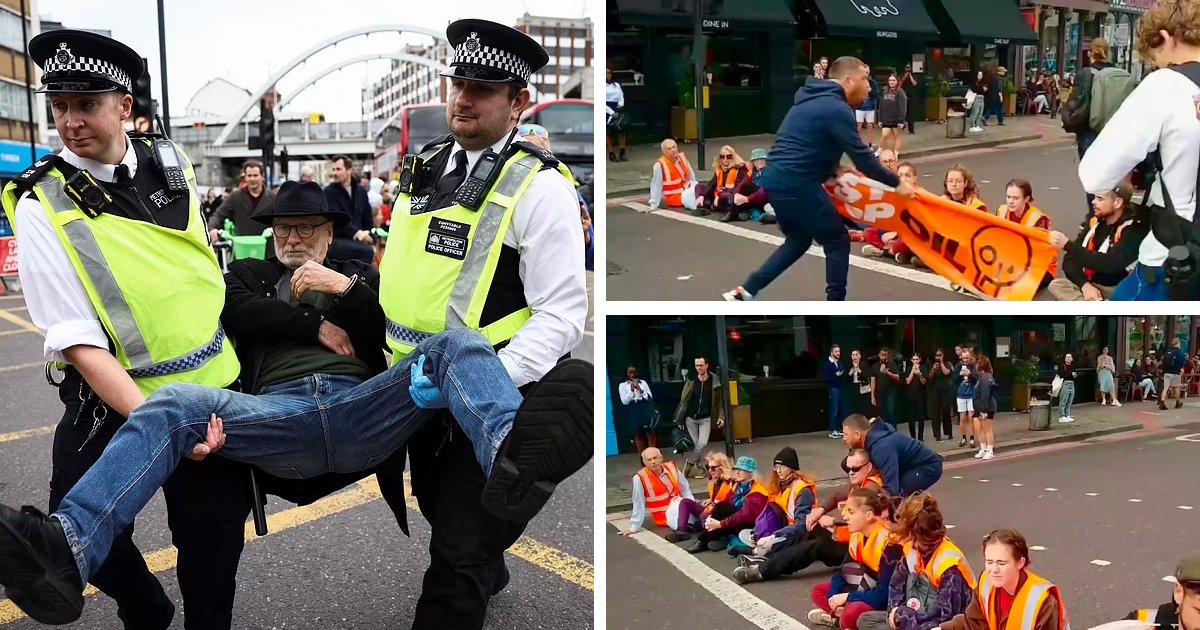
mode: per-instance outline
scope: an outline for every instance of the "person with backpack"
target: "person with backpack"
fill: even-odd
[[[1075,133],[1078,152],[1081,160],[1095,140],[1097,136],[1135,87],[1136,83],[1127,71],[1108,62],[1110,46],[1105,38],[1096,38],[1091,43],[1088,56],[1090,66],[1079,71],[1076,80],[1076,87],[1063,113],[1063,127],[1066,131]],[[1094,194],[1087,191],[1087,216],[1090,216]]]
[[[1097,195],[1115,189],[1149,154],[1164,167],[1149,187],[1143,203],[1151,217],[1151,233],[1142,241],[1134,271],[1117,286],[1111,300],[1137,300],[1200,299],[1200,274],[1193,273],[1200,254],[1200,231],[1195,224],[1197,178],[1200,165],[1200,123],[1196,105],[1200,98],[1200,23],[1200,4],[1192,0],[1161,0],[1139,20],[1137,45],[1141,55],[1160,69],[1147,75],[1110,119],[1081,160],[1078,173],[1084,191]]]
[[[1167,411],[1166,399],[1174,390],[1176,397],[1175,410],[1183,407],[1183,399],[1186,395],[1186,388],[1182,385],[1181,373],[1188,360],[1186,355],[1181,348],[1181,340],[1177,337],[1173,340],[1171,350],[1165,353],[1162,365],[1163,373],[1163,385],[1160,395],[1158,409]]]

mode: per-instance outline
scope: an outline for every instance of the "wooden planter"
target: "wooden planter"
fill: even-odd
[[[671,133],[674,138],[680,141],[690,142],[698,139],[697,111],[695,108],[671,107]]]
[[[947,107],[948,101],[946,97],[937,97],[931,96],[926,98],[925,103],[925,110],[926,120],[931,121],[944,121],[946,118]]]
[[[1013,410],[1019,412],[1027,411],[1030,407],[1030,391],[1029,384],[1025,383],[1014,383],[1012,387],[1012,402]]]
[[[1004,97],[1004,108],[1006,116],[1016,116],[1016,94],[1006,94]]]

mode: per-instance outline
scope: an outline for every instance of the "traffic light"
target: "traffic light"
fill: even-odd
[[[260,103],[259,140],[259,144],[266,151],[273,151],[275,143],[275,119],[272,107],[269,107],[268,101],[264,98]]]
[[[131,116],[135,131],[142,132],[152,132],[154,127],[155,105],[151,91],[151,84],[148,71],[144,71],[142,75],[134,82],[132,95],[133,101]],[[144,58],[144,63],[148,63]]]
[[[285,146],[281,151],[280,156],[280,170],[281,174],[285,179],[288,173],[289,163],[289,155]]]

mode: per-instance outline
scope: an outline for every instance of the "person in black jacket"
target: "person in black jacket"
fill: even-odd
[[[339,155],[334,158],[332,172],[334,181],[323,190],[329,208],[343,213],[349,220],[335,230],[333,242],[329,249],[329,256],[335,260],[357,260],[369,265],[374,261],[374,239],[369,232],[374,226],[374,215],[369,202],[367,191],[355,181],[353,170],[353,162],[349,157]]]
[[[1055,299],[1061,301],[1084,300],[1097,301],[1110,299],[1117,286],[1128,274],[1128,269],[1137,261],[1140,245],[1150,229],[1148,222],[1138,219],[1136,208],[1131,206],[1132,189],[1122,184],[1116,190],[1093,197],[1093,216],[1084,223],[1076,239],[1072,242],[1062,232],[1050,231],[1050,242],[1065,253],[1062,264],[1065,278],[1057,278],[1050,282],[1048,290]]]

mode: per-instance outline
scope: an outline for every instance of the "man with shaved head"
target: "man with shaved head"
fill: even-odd
[[[677,497],[695,500],[685,477],[680,472],[674,462],[664,462],[662,454],[658,448],[651,447],[642,451],[642,460],[645,467],[633,476],[631,489],[633,505],[629,529],[622,534],[628,536],[641,531],[647,512],[658,527],[668,527],[667,510],[672,500]]]
[[[650,192],[649,205],[651,209],[666,208],[686,208],[693,211],[697,209],[695,187],[697,183],[696,174],[685,155],[680,152],[674,139],[668,138],[661,142],[662,156],[654,163]]]

